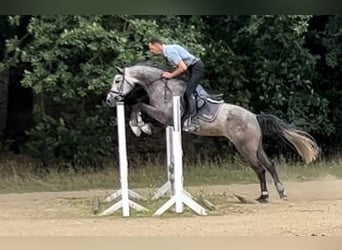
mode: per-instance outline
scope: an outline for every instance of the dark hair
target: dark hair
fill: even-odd
[[[157,38],[153,38],[149,40],[148,43],[155,44],[156,43],[163,44],[161,40]]]

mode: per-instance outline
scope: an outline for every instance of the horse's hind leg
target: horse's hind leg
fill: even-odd
[[[256,199],[257,201],[263,203],[268,201],[269,195],[268,193],[265,174],[266,172],[259,160],[257,156],[257,141],[253,140],[246,143],[242,143],[242,141],[239,143],[235,143],[237,149],[244,158],[249,162],[251,167],[255,172],[259,180],[260,185],[261,193],[260,197]]]
[[[252,169],[256,172],[258,178],[260,183],[261,194],[259,198],[256,199],[258,202],[263,203],[267,202],[269,197],[268,191],[267,189],[265,172],[266,172],[264,168],[262,166],[258,165],[251,164]]]
[[[266,154],[263,149],[261,141],[260,140],[259,147],[257,152],[257,156],[262,165],[266,168],[271,175],[274,181],[275,186],[281,199],[285,199],[287,196],[285,195],[285,191],[283,185],[280,180],[279,177],[276,167],[274,162],[269,160]]]
[[[261,202],[266,201],[268,197],[268,193],[266,185],[265,169],[271,174],[276,188],[281,199],[286,198],[284,188],[280,180],[274,163],[268,159],[268,158],[262,147],[262,139],[254,130],[248,130],[250,131],[245,131],[244,135],[238,139],[236,137],[234,143],[241,154],[251,165],[251,166],[256,173],[258,177],[260,182],[261,192],[261,196],[257,200]]]

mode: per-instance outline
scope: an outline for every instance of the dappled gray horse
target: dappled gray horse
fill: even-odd
[[[262,131],[269,131],[279,136],[294,146],[299,155],[304,159],[306,163],[310,163],[316,159],[319,153],[319,148],[313,138],[305,132],[297,129],[291,128],[275,116],[264,114],[255,114],[241,107],[226,103],[211,105],[217,105],[216,114],[211,120],[199,119],[200,128],[198,132],[192,132],[195,134],[205,136],[223,136],[227,138],[234,144],[241,155],[245,158],[256,173],[260,182],[261,192],[261,196],[257,199],[260,203],[267,201],[269,195],[267,190],[265,172],[268,171],[271,175],[273,179],[280,198],[285,198],[284,188],[280,180],[274,163],[269,159],[264,151],[262,144]],[[130,125],[133,131],[136,135],[140,135],[141,131],[147,133],[151,133],[149,124],[145,124],[141,117],[141,112],[146,114],[164,125],[172,125],[172,96],[178,95],[182,97],[185,90],[186,82],[178,79],[170,79],[168,80],[161,78],[162,70],[151,66],[143,65],[136,65],[131,67],[121,68],[117,67],[118,74],[114,76],[114,80],[106,100],[109,106],[115,106],[116,102],[124,100],[125,96],[131,92],[136,85],[142,86],[145,90],[149,98],[149,103],[145,103],[139,102],[133,107],[130,119]]]

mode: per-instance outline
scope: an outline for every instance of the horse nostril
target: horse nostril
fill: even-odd
[[[115,102],[115,98],[111,93],[107,95],[106,101],[107,105],[112,106],[113,106],[113,102]]]
[[[114,99],[115,103],[116,102],[122,101],[123,97],[119,96],[115,96]]]

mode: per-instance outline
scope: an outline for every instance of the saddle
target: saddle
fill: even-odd
[[[218,112],[224,101],[222,98],[223,94],[213,94],[215,95],[210,94],[204,89],[202,85],[198,85],[195,91],[194,96],[196,101],[197,107],[197,112],[196,117],[207,122],[212,122],[216,119]]]

